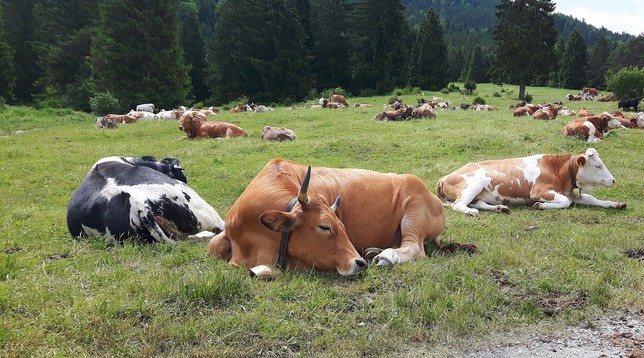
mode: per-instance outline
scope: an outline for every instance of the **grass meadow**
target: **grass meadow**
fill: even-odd
[[[538,211],[525,207],[512,207],[509,216],[484,212],[476,219],[446,208],[447,222],[442,241],[478,244],[480,254],[437,254],[388,269],[371,268],[354,279],[320,272],[286,272],[273,281],[250,280],[247,268],[235,267],[205,254],[206,242],[148,245],[104,239],[82,240],[71,238],[66,226],[66,207],[72,194],[96,160],[111,155],[179,157],[191,186],[223,216],[252,179],[270,159],[278,156],[314,166],[358,168],[418,175],[434,193],[437,179],[469,162],[546,153],[581,153],[590,144],[560,135],[568,117],[542,122],[529,117],[513,118],[509,105],[516,102],[517,87],[505,86],[510,95],[489,84],[481,84],[477,93],[500,111],[437,111],[437,119],[400,122],[377,122],[372,119],[389,97],[348,98],[349,103],[371,103],[374,107],[337,110],[278,107],[271,113],[222,113],[218,119],[245,127],[250,138],[226,140],[179,140],[178,122],[147,122],[120,126],[115,130],[95,129],[95,117],[69,110],[7,107],[0,113],[0,357],[41,356],[118,356],[273,357],[296,356],[342,357],[407,355],[444,356],[468,353],[492,334],[542,329],[556,332],[567,324],[587,324],[592,317],[615,312],[644,312],[644,193],[643,130],[617,129],[594,145],[618,184],[592,192],[598,198],[628,203],[625,211],[579,206],[563,210]],[[616,102],[567,102],[563,96],[574,91],[528,87],[534,103],[561,101],[576,111],[582,105],[597,112],[618,108]],[[264,125],[289,127],[298,134],[298,142],[270,143],[259,139]],[[425,93],[425,99],[437,94],[459,106],[461,94]],[[406,103],[416,104],[417,95],[402,95]]]

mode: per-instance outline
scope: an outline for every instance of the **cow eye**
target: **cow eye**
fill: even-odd
[[[329,234],[333,233],[332,232],[331,227],[326,225],[319,225],[318,227],[323,231],[327,232]]]

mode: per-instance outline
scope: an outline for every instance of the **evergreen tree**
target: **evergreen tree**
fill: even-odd
[[[13,49],[7,44],[4,33],[2,5],[0,2],[0,97],[2,97],[0,100],[12,101],[14,99],[13,94],[13,90],[16,78],[15,77],[13,59]]]
[[[574,29],[571,33],[568,39],[562,60],[562,65],[560,77],[564,88],[575,89],[580,89],[587,84],[587,80],[586,73],[588,65],[588,61],[587,48],[583,38],[578,30]]]
[[[604,36],[602,36],[589,51],[588,66],[588,84],[592,87],[602,89],[606,89],[606,76],[609,66],[609,59],[611,52],[611,47],[608,39]]]
[[[467,79],[470,79],[476,83],[485,83],[490,81],[488,73],[488,65],[480,45],[477,45],[473,48],[468,67],[468,72]]]
[[[325,89],[340,87],[348,89],[351,84],[349,53],[349,37],[347,2],[346,0],[311,0],[311,29],[313,40],[313,55],[312,72],[316,77],[317,89],[321,91]]]
[[[209,84],[215,100],[221,102],[229,101],[244,95],[255,102],[301,100],[312,90],[312,77],[309,71],[310,57],[305,48],[305,33],[299,21],[292,21],[298,16],[291,0],[223,0],[220,4],[215,32],[208,56],[209,70]]]
[[[33,102],[32,94],[36,93],[34,84],[40,75],[38,67],[36,63],[37,56],[32,44],[35,39],[35,21],[33,15],[35,0],[3,0],[5,39],[9,47],[14,51],[13,58],[13,62],[15,78],[15,85],[13,91],[15,102],[24,104]]]
[[[192,90],[189,94],[189,99],[200,102],[204,101],[211,96],[204,81],[205,71],[205,41],[202,34],[201,25],[199,18],[199,12],[197,4],[192,1],[185,1],[181,3],[180,15],[181,33],[180,39],[184,53],[185,63],[190,67],[189,74],[192,86]]]
[[[374,90],[378,93],[386,93],[397,87],[404,87],[407,83],[409,49],[407,44],[410,43],[411,33],[403,13],[404,8],[400,0],[360,0],[355,6],[353,14],[353,48],[351,52],[352,74],[352,84],[354,91],[367,90]]]
[[[461,74],[465,66],[465,58],[462,51],[461,47],[455,46],[450,46],[448,52],[448,81],[452,82],[456,82],[462,80]]]
[[[635,67],[644,68],[644,34],[640,34],[640,35],[629,40],[618,46],[611,54],[609,62],[610,64],[610,71],[614,73],[625,67]]]
[[[558,37],[554,47],[554,58],[549,75],[548,86],[553,87],[561,87],[561,83],[560,76],[562,66],[561,65],[564,54],[566,47],[566,43],[563,37]]]
[[[126,0],[107,0],[100,3],[100,18],[91,52],[94,72],[99,92],[109,91],[123,104],[131,108],[140,103],[153,102],[160,108],[172,108],[185,102],[189,86],[188,68],[185,64],[179,38],[180,31],[179,20],[179,2],[174,0],[142,0],[134,2]]]
[[[98,17],[98,1],[76,0],[63,1],[55,0],[40,0],[35,4],[34,15],[37,20],[36,36],[37,40],[33,43],[38,55],[38,64],[41,70],[41,75],[36,83],[39,88],[37,98],[60,100],[61,104],[77,110],[90,111],[89,98],[92,94],[78,90],[85,87],[91,72],[87,59],[90,54],[91,40],[94,22]]]
[[[416,38],[411,56],[412,60],[411,68],[412,80],[412,85],[437,91],[447,86],[448,82],[448,64],[447,59],[448,55],[447,46],[445,42],[443,29],[438,14],[433,8],[429,8],[424,19],[420,24],[416,34]]]
[[[501,0],[496,15],[499,21],[493,32],[495,45],[494,72],[495,82],[511,82],[519,84],[519,98],[524,100],[526,84],[535,76],[547,74],[551,69],[553,58],[553,48],[556,38],[556,31],[554,27],[554,18],[552,14],[555,4],[550,0]]]

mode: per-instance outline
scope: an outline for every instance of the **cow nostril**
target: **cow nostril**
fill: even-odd
[[[364,259],[360,258],[355,260],[356,265],[361,268],[365,268],[367,265],[366,261]]]

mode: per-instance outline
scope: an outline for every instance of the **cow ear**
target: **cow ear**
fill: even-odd
[[[586,158],[583,156],[579,156],[576,161],[578,167],[583,167],[586,163]]]
[[[260,215],[259,219],[262,224],[263,225],[270,230],[278,232],[287,232],[291,231],[295,228],[297,221],[295,214],[288,212],[284,212],[277,210],[270,210],[265,212]]]

